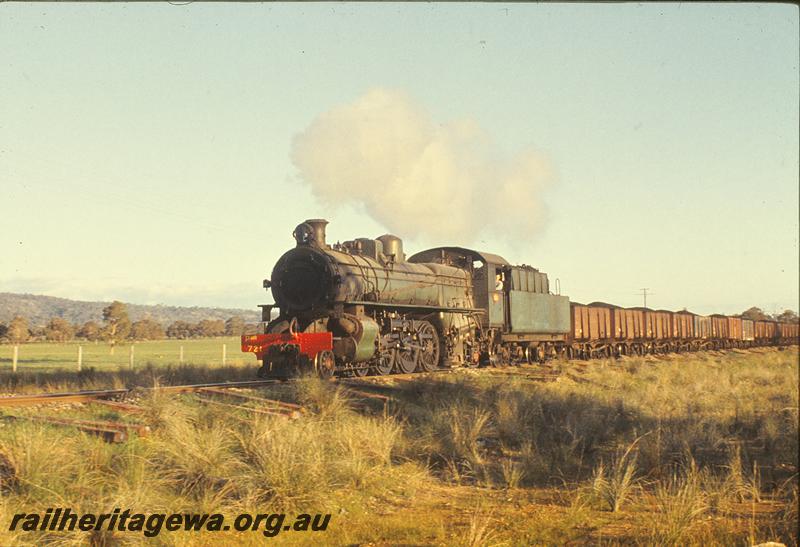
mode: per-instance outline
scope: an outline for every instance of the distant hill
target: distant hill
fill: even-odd
[[[16,316],[26,317],[32,326],[44,326],[51,318],[59,317],[67,320],[74,324],[82,324],[88,321],[102,322],[102,310],[111,302],[89,302],[39,295],[7,293],[0,293],[0,322],[8,322]],[[166,326],[177,320],[195,323],[204,319],[227,319],[233,316],[239,316],[246,322],[260,322],[260,312],[256,310],[231,309],[202,307],[186,307],[155,305],[142,305],[126,303],[131,321],[147,318],[157,321]]]

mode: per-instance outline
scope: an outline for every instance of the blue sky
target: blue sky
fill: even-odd
[[[260,285],[281,253],[292,246],[291,230],[306,217],[329,218],[329,240],[374,237],[387,231],[387,220],[356,199],[337,203],[319,199],[291,159],[292,141],[321,116],[381,88],[403,94],[437,127],[465,120],[479,128],[493,156],[506,158],[532,148],[552,166],[552,182],[533,194],[542,220],[531,230],[509,229],[495,214],[477,236],[441,240],[441,216],[422,229],[410,217],[405,245],[408,253],[441,243],[469,245],[536,266],[561,280],[562,292],[581,302],[600,300],[639,306],[639,288],[649,287],[652,307],[733,314],[755,304],[770,311],[798,307],[798,7],[772,4],[190,4],[5,4],[0,6],[0,185],[0,291],[26,292],[80,299],[119,299],[139,303],[249,307],[269,301]],[[499,192],[489,181],[486,196]],[[347,195],[360,195],[355,183]]]

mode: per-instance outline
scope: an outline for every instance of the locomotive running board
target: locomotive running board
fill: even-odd
[[[462,308],[444,307],[428,305],[402,304],[398,304],[366,301],[348,301],[343,303],[346,305],[357,305],[388,308],[400,308],[410,310],[434,311],[452,313],[461,313],[466,314],[481,313],[485,314],[487,310],[476,308]]]

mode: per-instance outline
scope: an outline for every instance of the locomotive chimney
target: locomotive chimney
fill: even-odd
[[[326,239],[326,226],[329,221],[322,219],[310,219],[305,221],[312,229],[313,238],[317,246],[322,249],[327,248]]]
[[[329,221],[322,219],[310,219],[305,221],[296,227],[293,234],[298,246],[314,246],[323,249],[328,248],[325,239],[325,228]]]

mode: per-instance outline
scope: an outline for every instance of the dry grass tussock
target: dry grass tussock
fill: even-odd
[[[635,359],[593,362],[584,367],[562,362],[563,374],[558,382],[534,383],[526,380],[524,374],[442,377],[424,383],[398,386],[399,414],[407,432],[404,454],[425,461],[435,474],[450,482],[502,488],[571,486],[589,506],[614,512],[648,506],[661,516],[658,535],[649,540],[667,543],[726,536],[719,530],[694,537],[693,522],[710,515],[749,528],[742,506],[771,499],[786,508],[784,522],[792,519],[792,495],[796,496],[798,449],[798,364],[796,348],[781,351],[705,354],[669,360]],[[759,523],[765,534],[786,539],[794,536],[791,526]]]
[[[393,417],[377,418],[359,415],[340,402],[340,395],[328,394],[327,404],[319,397],[321,387],[312,383],[298,387],[308,399],[317,398],[319,414],[292,421],[279,417],[251,417],[196,405],[190,396],[181,399],[154,396],[142,402],[148,408],[144,418],[153,428],[152,436],[115,445],[66,429],[19,421],[8,423],[0,435],[0,481],[4,514],[28,510],[41,511],[43,499],[50,506],[68,506],[76,510],[100,512],[119,507],[145,512],[181,511],[216,512],[231,515],[241,512],[287,511],[318,512],[357,512],[374,496],[410,496],[428,477],[423,467],[413,463],[395,461],[402,430]],[[86,533],[36,534],[36,541],[78,546],[87,540]],[[160,542],[180,544],[187,538],[178,533],[159,535]],[[136,541],[136,534],[106,533],[115,542]],[[0,531],[0,544],[6,545],[25,536]]]

